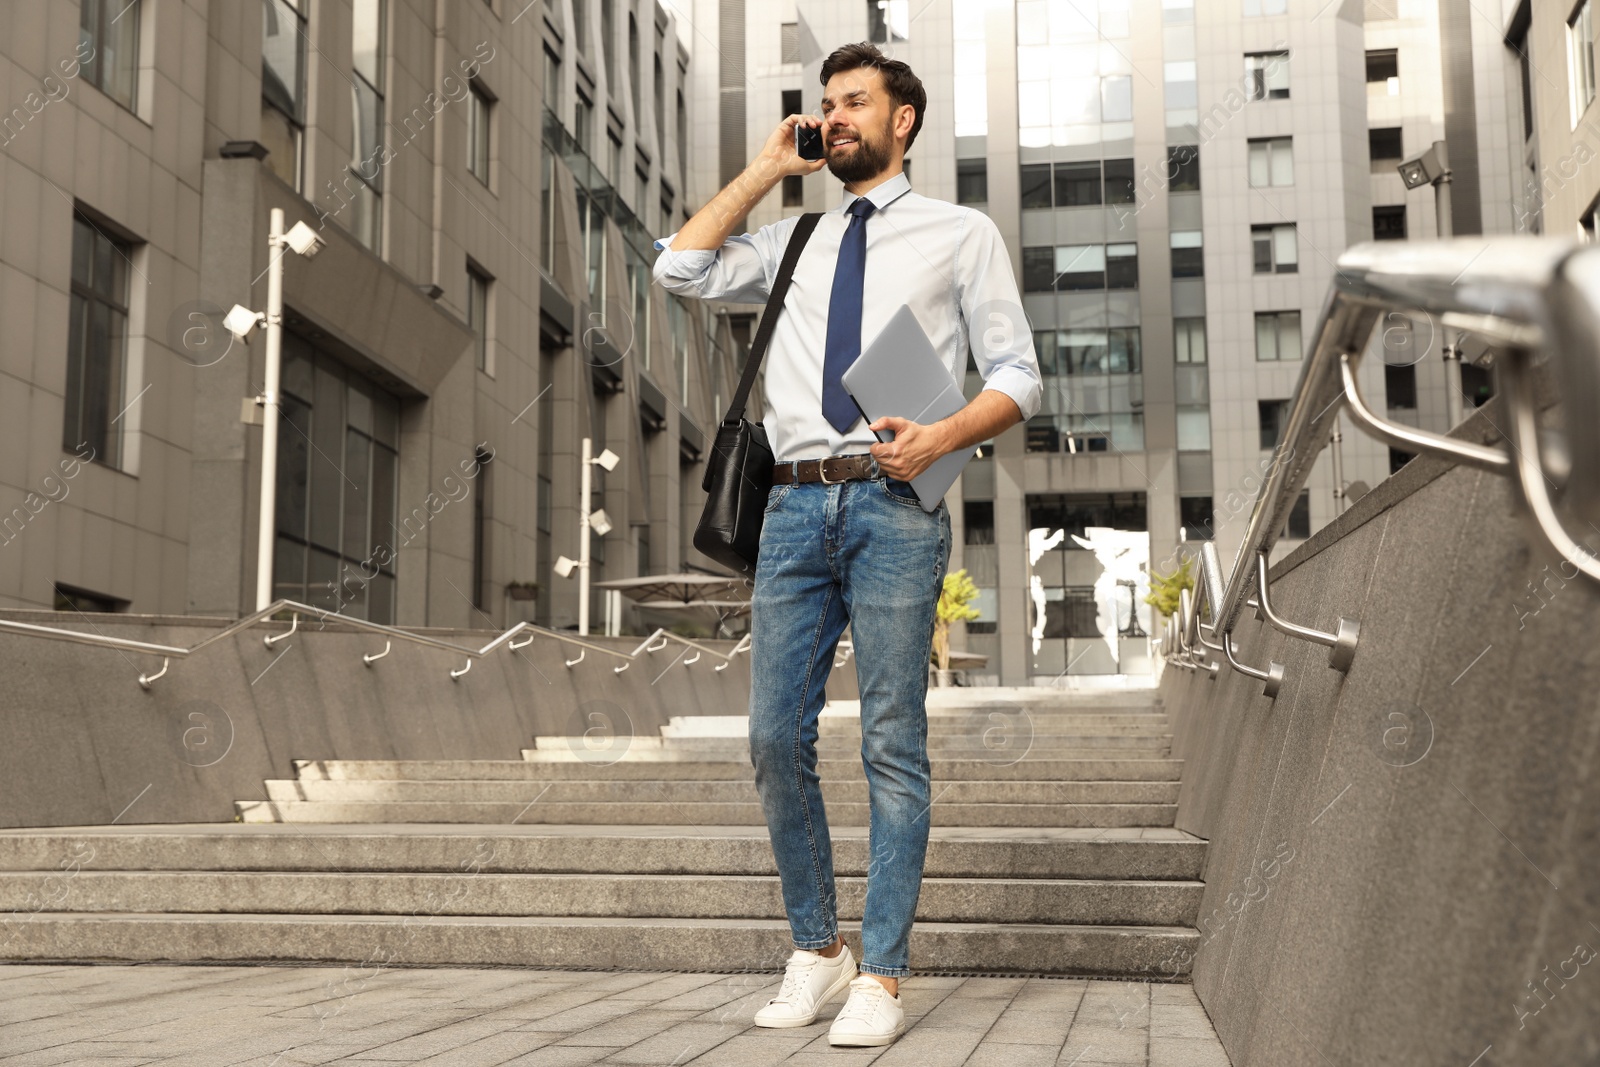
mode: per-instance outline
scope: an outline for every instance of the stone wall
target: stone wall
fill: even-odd
[[[1261,684],[1224,668],[1218,677],[1168,668],[1161,687],[1174,719],[1174,754],[1187,760],[1177,825],[1211,841],[1193,981],[1236,1067],[1276,1067],[1283,1064],[1571,1064],[1600,1062],[1600,615],[1600,589],[1546,549],[1518,513],[1514,486],[1503,477],[1417,458],[1272,569],[1274,607],[1289,620],[1330,631],[1340,614],[1359,619],[1362,636],[1348,677],[1327,668],[1327,648],[1288,639],[1247,614],[1236,633],[1245,663],[1283,662],[1288,676],[1275,702],[1264,699]],[[1505,418],[1493,401],[1462,428],[1485,440]]]
[[[536,735],[592,735],[599,743],[623,746],[630,736],[654,736],[669,715],[746,713],[750,657],[740,653],[726,671],[717,672],[709,655],[689,666],[677,661],[685,646],[673,643],[614,674],[623,661],[591,651],[572,669],[563,664],[579,650],[546,635],[517,651],[498,649],[456,681],[449,676],[466,657],[399,641],[382,661],[363,667],[362,654],[382,652],[385,639],[334,624],[322,629],[304,622],[298,632],[268,649],[262,637],[289,629],[283,622],[255,627],[179,660],[146,692],[136,679],[161,667],[152,656],[0,632],[0,672],[8,683],[0,693],[0,827],[233,820],[235,799],[264,799],[263,779],[293,777],[293,759],[518,759]],[[178,616],[120,616],[9,610],[3,618],[191,648],[226,622]],[[435,629],[419,631],[465,647],[483,647],[494,633]],[[629,652],[640,638],[591,638],[596,643]],[[854,689],[852,664],[834,682]],[[705,642],[726,652],[733,641]]]

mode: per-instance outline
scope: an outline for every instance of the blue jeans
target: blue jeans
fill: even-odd
[[[860,970],[894,978],[909,975],[909,936],[920,888],[930,822],[929,769],[925,700],[936,607],[948,561],[951,535],[947,505],[926,514],[905,482],[883,479],[774,486],[768,498],[752,601],[751,758],[779,872],[786,911],[796,947],[817,950],[833,944],[838,934],[832,853],[817,770],[818,721],[837,643],[847,623],[851,627],[861,699],[862,751],[870,804],[870,858],[862,934]]]

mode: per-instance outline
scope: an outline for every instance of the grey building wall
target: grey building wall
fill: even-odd
[[[0,84],[6,87],[0,171],[0,305],[7,323],[0,394],[0,513],[13,516],[0,552],[0,605],[53,607],[59,583],[138,612],[238,613],[253,608],[261,429],[241,421],[241,401],[262,390],[263,333],[230,348],[219,314],[235,303],[266,306],[266,213],[273,206],[320,229],[329,246],[317,259],[286,258],[286,322],[345,373],[400,400],[397,517],[432,513],[410,536],[396,530],[396,620],[403,624],[498,625],[524,617],[566,626],[576,618],[576,585],[550,574],[555,555],[577,556],[578,439],[600,427],[623,463],[596,500],[614,519],[595,579],[709,564],[687,543],[704,446],[736,347],[724,321],[689,306],[677,343],[660,293],[635,302],[623,228],[648,265],[649,243],[702,199],[683,147],[689,144],[691,27],[654,0],[529,5],[512,1],[386,2],[381,226],[370,249],[356,238],[346,176],[354,154],[351,0],[313,0],[307,5],[303,156],[298,182],[272,173],[281,159],[221,158],[225,143],[263,141],[262,7],[230,0],[141,0],[125,17],[138,20],[137,97],[130,109],[78,75],[78,4],[12,4],[0,11]],[[126,348],[117,399],[121,468],[86,462],[61,475],[68,336],[73,210],[132,247]],[[493,100],[486,181],[468,169],[468,78]],[[479,369],[469,303],[468,263],[490,279],[485,367]],[[588,243],[576,209],[580,186],[602,207],[603,240]],[[580,83],[594,105],[587,152],[570,150]],[[604,298],[589,299],[586,250],[603,247]],[[460,478],[479,445],[495,453],[486,478]],[[504,587],[527,580],[542,586],[539,602],[510,601]],[[610,366],[609,392],[597,398],[590,380],[596,365]]]

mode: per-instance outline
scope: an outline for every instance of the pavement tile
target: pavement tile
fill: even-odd
[[[624,1049],[614,1051],[607,1059],[607,1063],[640,1064],[656,1067],[666,1064],[683,1064],[728,1040],[739,1032],[737,1028],[699,1021],[689,1021],[680,1023]]]
[[[1060,1046],[1054,1044],[998,1044],[986,1038],[965,1062],[962,1067],[1055,1067]]]
[[[790,1058],[811,1042],[812,1038],[789,1031],[765,1029],[755,1032],[739,1034],[687,1062],[695,1067],[765,1067],[792,1062]]]
[[[883,1067],[960,1067],[978,1046],[983,1036],[983,1028],[945,1028],[921,1026],[905,1032],[876,1062]]]
[[[565,1045],[600,1046],[618,1049],[627,1047],[661,1032],[678,1023],[693,1019],[697,1013],[690,1011],[663,1011],[651,1009],[642,1009],[577,1030],[562,1038],[560,1043]]]
[[[1148,1034],[1137,1030],[1121,1030],[1074,1025],[1069,1032],[1059,1058],[1064,1062],[1071,1063],[1078,1057],[1083,1064],[1131,1064],[1143,1066],[1147,1062]]]
[[[1012,1008],[1003,1012],[984,1036],[984,1044],[1050,1044],[1054,1048],[1059,1048],[1066,1032],[1074,1020],[1072,1011],[1020,1010]]]
[[[1149,1067],[1231,1067],[1230,1060],[1217,1039],[1163,1038],[1152,1036],[1150,1050]]]

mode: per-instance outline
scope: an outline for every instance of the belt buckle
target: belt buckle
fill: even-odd
[[[840,484],[849,478],[842,478],[835,481],[830,481],[826,476],[826,463],[830,457],[819,460],[819,479],[824,486],[836,484]]]

